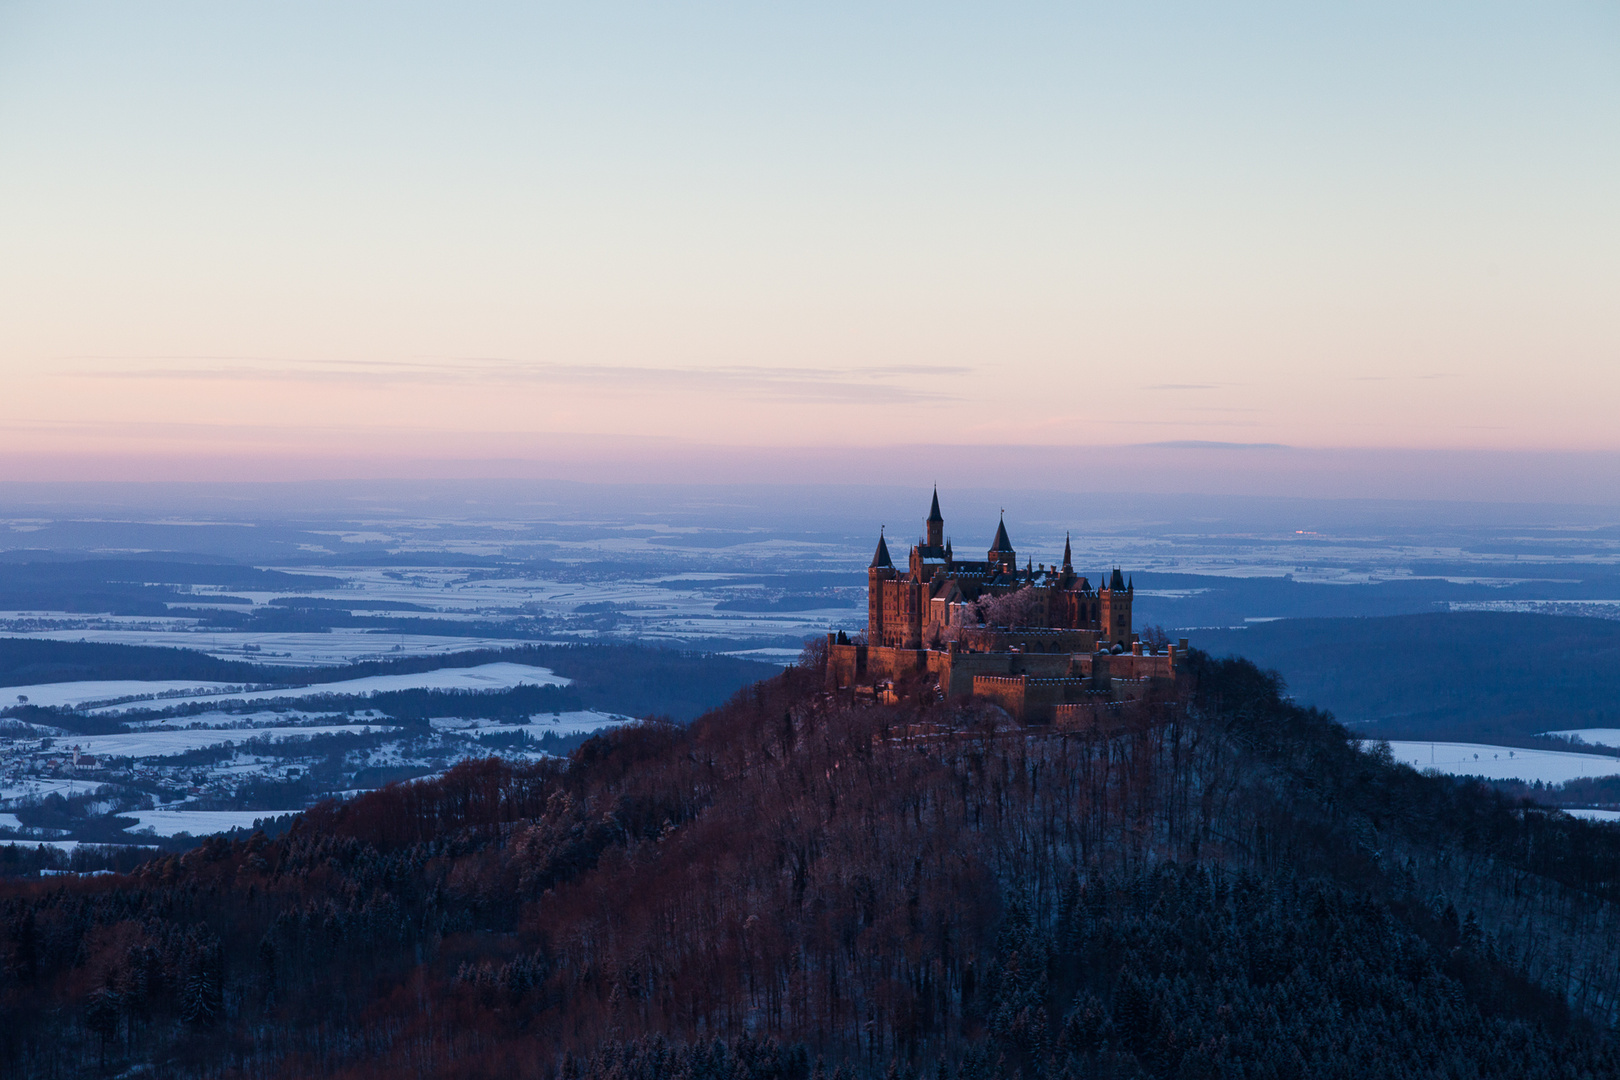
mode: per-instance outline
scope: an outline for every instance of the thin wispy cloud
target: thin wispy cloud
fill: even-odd
[[[1291,448],[1285,444],[1277,443],[1246,443],[1206,440],[1172,440],[1168,441],[1135,444],[1134,448],[1147,449],[1204,450],[1282,450]]]
[[[1434,373],[1400,375],[1396,376],[1386,375],[1349,376],[1346,381],[1376,381],[1380,382],[1421,380],[1426,381],[1464,378],[1464,374],[1456,372],[1438,372]]]
[[[323,360],[259,357],[97,357],[65,357],[79,365],[60,373],[70,377],[116,380],[281,382],[308,383],[384,383],[393,385],[470,384],[499,385],[573,385],[620,393],[672,392],[723,393],[746,397],[828,402],[859,401],[909,403],[958,400],[960,396],[937,388],[908,385],[906,379],[971,375],[973,368],[957,365],[914,365],[795,367],[733,364],[675,367],[575,364],[493,357],[377,361]]]

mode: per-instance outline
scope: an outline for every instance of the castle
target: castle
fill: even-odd
[[[933,684],[947,697],[974,696],[995,701],[1025,722],[1081,722],[1120,701],[1136,699],[1174,682],[1185,639],[1160,651],[1155,642],[1144,643],[1131,627],[1134,586],[1117,567],[1096,586],[1075,571],[1067,537],[1061,566],[1037,566],[1030,558],[1022,570],[1002,519],[984,560],[958,560],[946,536],[936,488],[922,538],[912,547],[905,570],[895,566],[882,533],[868,571],[868,619],[865,641],[851,641],[844,632],[828,636],[827,689],[892,696],[900,683]]]

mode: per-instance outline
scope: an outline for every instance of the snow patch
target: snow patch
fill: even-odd
[[[303,698],[324,695],[365,695],[381,692],[420,689],[494,692],[508,690],[521,685],[566,686],[570,681],[546,668],[505,662],[465,668],[448,668],[409,674],[375,676],[297,687],[287,687],[241,693],[211,693],[165,699],[159,703],[162,707],[221,701],[248,702]],[[117,706],[92,710],[98,714],[110,714],[123,711],[130,706]]]
[[[1581,808],[1560,808],[1571,816],[1588,820],[1608,822],[1620,821],[1620,810],[1591,809]]]
[[[156,698],[165,694],[177,697],[184,694],[217,694],[233,688],[240,688],[240,684],[191,680],[101,680],[31,685],[0,688],[0,707],[11,707],[24,703],[37,706],[78,708],[82,704],[138,697]]]
[[[201,811],[183,810],[129,811],[118,816],[136,818],[140,823],[127,830],[132,834],[149,833],[156,836],[171,837],[181,832],[187,832],[195,836],[200,836],[227,831],[238,828],[252,828],[256,820],[274,818],[287,813],[299,813],[299,810]]]
[[[385,725],[365,724],[241,729],[205,729],[149,730],[136,733],[78,737],[75,743],[81,751],[105,757],[164,757],[228,743],[241,743],[251,739],[284,740],[290,738],[340,734],[365,734],[390,732],[398,729]]]
[[[1471,775],[1494,779],[1557,784],[1580,778],[1620,775],[1620,759],[1582,753],[1506,747],[1486,744],[1400,741],[1388,743],[1395,759],[1422,771],[1429,770],[1452,775]],[[1372,743],[1363,743],[1364,749]]]

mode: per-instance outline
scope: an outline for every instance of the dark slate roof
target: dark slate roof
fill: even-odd
[[[1109,585],[1110,590],[1126,590],[1126,583],[1120,569],[1116,567],[1112,572]]]
[[[1011,553],[1013,549],[1002,519],[999,525],[990,551],[1000,553]]]
[[[1063,555],[1062,568],[1066,570],[1072,568],[1072,559],[1069,535],[1066,533],[1065,547]]]
[[[932,523],[937,522],[942,523],[943,519],[941,514],[936,487],[934,491],[931,509],[927,522]]]
[[[880,538],[870,568],[893,568],[893,563],[885,539],[880,532]]]

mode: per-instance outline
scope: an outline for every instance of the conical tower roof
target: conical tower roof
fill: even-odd
[[[936,486],[933,493],[932,504],[930,513],[926,521],[929,523],[943,523],[943,519],[941,514]]]
[[[880,530],[880,539],[869,568],[893,568],[893,563],[883,535]]]
[[[1110,590],[1126,590],[1126,583],[1120,569],[1116,566],[1112,572],[1109,585]]]
[[[1003,518],[998,524],[998,528],[990,552],[995,553],[1010,553],[1014,550],[1006,530]]]
[[[1072,558],[1070,540],[1069,535],[1066,533],[1065,545],[1062,562],[1062,569],[1066,571],[1072,570]]]

